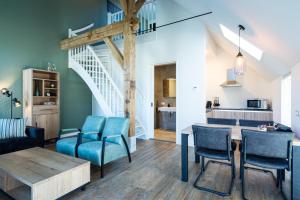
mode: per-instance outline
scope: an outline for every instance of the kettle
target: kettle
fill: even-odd
[[[206,109],[211,109],[212,105],[212,101],[207,101],[206,105]]]

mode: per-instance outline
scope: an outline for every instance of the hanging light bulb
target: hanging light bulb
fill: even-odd
[[[235,70],[234,70],[236,75],[243,75],[245,71],[245,60],[242,54],[241,53],[240,51],[236,57]]]
[[[236,62],[235,64],[234,71],[236,75],[243,75],[245,71],[245,60],[240,50],[240,34],[241,30],[243,31],[246,29],[241,25],[237,26],[239,27],[239,51],[236,57]]]

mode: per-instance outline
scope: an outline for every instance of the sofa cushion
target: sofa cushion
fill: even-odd
[[[103,132],[102,139],[105,137],[117,135],[123,135],[127,140],[128,136],[129,124],[129,120],[128,118],[120,117],[110,117],[108,118],[107,118]],[[109,138],[105,141],[118,144],[122,144],[122,138],[120,137],[116,137],[114,138]]]
[[[78,157],[89,161],[93,164],[96,165],[101,166],[101,160],[102,146],[103,142],[101,141],[92,141],[94,142],[90,142],[79,145],[78,150]],[[119,144],[108,142],[107,141],[105,145],[105,149],[104,164],[105,164],[112,161],[122,157],[123,157],[127,156],[125,146]]]
[[[76,154],[77,137],[67,137],[69,138],[64,138],[57,141],[56,146],[56,151],[60,153],[72,156],[75,156]],[[86,138],[82,138],[82,143],[93,141],[92,139]]]
[[[277,158],[273,158],[260,156],[252,155],[247,155],[246,159],[246,163],[260,167],[264,168],[275,169],[288,169],[289,165],[289,163],[287,159]]]
[[[19,137],[17,138],[1,139],[0,142],[0,154],[3,154],[12,152],[26,149],[31,148],[37,146],[39,146],[39,143],[36,139],[28,137]]]
[[[98,133],[101,133],[103,130],[105,124],[106,118],[102,116],[88,116],[86,119],[81,131],[84,135],[83,134],[83,138],[86,138],[95,140],[99,140]]]
[[[20,138],[26,137],[25,131],[26,127],[26,123],[25,119],[0,119],[0,139],[15,138],[22,137]]]

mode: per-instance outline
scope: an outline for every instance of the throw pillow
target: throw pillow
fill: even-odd
[[[26,127],[26,120],[24,119],[0,119],[0,139],[14,138],[19,137],[26,137],[25,131]]]

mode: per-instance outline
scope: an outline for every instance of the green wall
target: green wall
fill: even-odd
[[[94,22],[97,27],[106,25],[107,19],[106,10],[107,4],[107,0],[28,0],[24,1],[16,0],[0,0],[0,89],[6,87],[14,92],[14,96],[22,100],[22,70],[29,67],[46,69],[47,62],[54,63],[61,75],[61,127],[64,128],[81,126],[86,116],[92,113],[92,95],[89,89],[76,73],[68,68],[68,62],[67,51],[60,50],[59,42],[68,37],[68,28],[77,29]],[[0,95],[0,118],[10,117],[10,105],[9,98]],[[14,117],[22,117],[22,108],[14,108]]]

